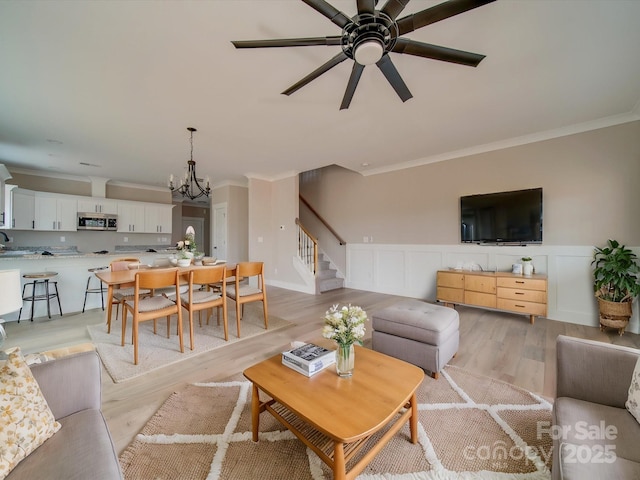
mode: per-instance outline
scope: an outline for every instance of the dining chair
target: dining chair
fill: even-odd
[[[131,282],[114,286],[112,300],[108,305],[107,320],[107,333],[110,333],[112,316],[112,306],[115,304],[117,308],[116,313],[116,320],[119,314],[120,307],[124,308],[124,301],[133,299],[134,291],[134,282]],[[140,259],[133,257],[125,257],[121,258],[115,259],[110,262],[110,271],[119,271],[128,270],[130,263],[140,263]],[[149,294],[149,290],[144,290],[140,293],[144,295]]]
[[[133,298],[125,301],[124,306],[122,326],[122,346],[124,346],[128,311],[132,313],[133,318],[132,331],[132,341],[134,348],[134,364],[138,365],[138,343],[139,323],[150,320],[154,320],[154,335],[156,332],[156,319],[167,316],[167,337],[170,337],[170,319],[172,314],[177,314],[179,343],[181,353],[184,353],[182,326],[182,314],[181,301],[179,293],[180,283],[180,275],[178,267],[167,269],[152,269],[139,271],[135,274],[134,291]],[[173,286],[175,293],[175,301],[164,295],[141,295],[141,291],[146,290],[150,291]]]
[[[226,276],[226,266],[222,266],[204,267],[191,270],[188,275],[188,292],[181,295],[181,304],[188,312],[190,343],[191,351],[194,347],[193,320],[193,312],[198,311],[200,326],[202,326],[201,316],[203,310],[207,310],[207,325],[209,316],[209,309],[216,307],[219,323],[219,316],[220,308],[222,308],[223,324],[225,341],[228,341],[228,319],[227,310],[226,287],[224,280]],[[221,284],[221,293],[215,292],[211,286],[215,284]],[[206,291],[200,288],[206,286]]]
[[[266,287],[264,280],[264,262],[239,262],[236,266],[233,284],[226,285],[226,296],[235,301],[236,309],[237,334],[239,339],[241,330],[240,325],[244,304],[259,301],[263,302],[263,308],[265,329],[268,329],[268,313]],[[255,286],[251,283],[258,283]]]
[[[172,265],[168,257],[163,257],[154,259],[153,266],[155,268],[172,268]],[[170,287],[166,288],[154,290],[153,294],[163,294],[171,298],[171,297],[175,296],[175,291]],[[189,285],[182,284],[180,288],[180,294],[186,293]]]

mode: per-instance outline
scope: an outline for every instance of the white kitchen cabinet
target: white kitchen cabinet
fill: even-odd
[[[5,222],[9,219],[6,215],[5,195],[5,183],[4,179],[0,175],[0,228],[5,228]],[[5,218],[6,217],[6,221]]]
[[[145,204],[140,202],[126,202],[118,201],[118,227],[117,231],[127,233],[145,233]]]
[[[32,191],[16,188],[11,191],[10,200],[11,228],[18,230],[33,230],[35,227],[35,193]]]
[[[36,192],[35,197],[35,229],[42,231],[77,231],[77,198],[75,197],[52,194],[44,192]]]
[[[0,228],[7,228],[9,221],[10,217],[5,215],[5,211],[7,206],[5,200],[5,181],[12,178],[11,175],[7,169],[4,164],[0,164]]]
[[[95,213],[116,214],[118,213],[118,201],[106,199],[103,198],[87,197],[78,199],[77,212]]]
[[[145,206],[145,231],[148,233],[157,233],[170,234],[172,231],[172,211],[173,205],[167,205],[161,204],[149,205],[149,204]]]

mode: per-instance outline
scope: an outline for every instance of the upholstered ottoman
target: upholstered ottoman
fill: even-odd
[[[372,346],[373,350],[395,357],[418,366],[431,372],[432,377],[437,379],[440,371],[457,352],[459,344],[459,317],[457,311],[451,308],[431,304],[413,299],[405,299],[391,306],[377,311],[372,314]]]

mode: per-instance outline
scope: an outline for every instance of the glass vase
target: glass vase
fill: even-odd
[[[338,344],[336,351],[336,368],[337,374],[341,377],[348,377],[352,376],[354,368],[355,353],[353,344],[341,345],[343,344]]]

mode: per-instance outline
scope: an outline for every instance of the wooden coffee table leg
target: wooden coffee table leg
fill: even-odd
[[[414,445],[417,443],[418,431],[418,415],[417,400],[415,392],[411,396],[410,402],[411,414],[410,423],[410,427],[411,441]]]
[[[334,446],[333,471],[334,480],[346,480],[346,467],[344,453],[344,446],[342,443],[336,442]]]
[[[252,436],[253,442],[257,442],[258,440],[259,421],[260,409],[259,390],[256,384],[254,382],[252,385],[252,398],[251,402],[252,420]]]

